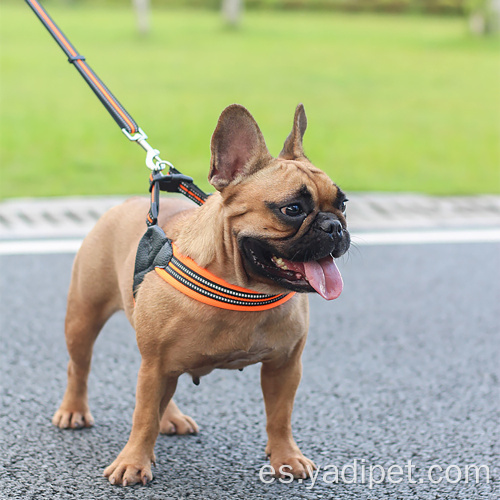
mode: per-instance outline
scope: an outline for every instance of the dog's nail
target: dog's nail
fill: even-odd
[[[113,486],[115,483],[115,478],[113,477],[112,476],[109,480],[109,481]]]
[[[200,384],[200,378],[196,376],[193,376],[193,380],[192,378],[194,384],[197,386]]]
[[[143,476],[142,480],[142,484],[145,486],[147,484],[148,480],[149,479],[145,476]]]
[[[302,478],[305,479],[307,478],[307,476],[305,472],[302,473]]]
[[[243,370],[243,368],[239,368],[239,371],[242,372]]]
[[[122,483],[122,484],[125,488],[128,484],[128,482],[125,478]]]
[[[176,431],[176,429],[174,425],[173,424],[170,428],[169,432],[170,434],[174,434]]]

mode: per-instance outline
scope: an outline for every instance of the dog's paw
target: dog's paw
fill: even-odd
[[[199,429],[196,423],[190,416],[182,414],[180,411],[179,414],[173,415],[165,413],[162,418],[160,424],[160,434],[174,435],[176,434],[180,435],[197,434]]]
[[[103,475],[108,478],[109,482],[113,485],[118,485],[127,486],[139,483],[145,485],[154,478],[151,469],[152,460],[145,458],[139,458],[136,456],[124,454],[123,451],[112,464],[105,469]]]
[[[312,476],[315,469],[316,471],[316,465],[309,459],[304,456],[299,452],[293,456],[281,457],[271,457],[271,465],[274,471],[275,477],[281,477],[286,478],[286,474],[292,474],[295,479],[305,479]]]
[[[55,413],[52,419],[52,424],[62,429],[76,429],[87,428],[93,426],[94,420],[89,410],[85,409],[75,410],[77,409],[66,409],[61,406]]]
[[[195,421],[190,417],[182,413],[173,400],[170,400],[162,416],[160,423],[160,433],[169,435],[180,434],[178,435],[197,434],[199,430]]]

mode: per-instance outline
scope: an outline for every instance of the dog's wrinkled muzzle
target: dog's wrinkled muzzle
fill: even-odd
[[[313,238],[310,243],[312,247],[307,250],[312,260],[318,260],[324,256],[329,254],[336,258],[344,254],[348,249],[350,245],[350,236],[347,228],[343,227],[342,223],[335,214],[328,212],[319,212],[312,224],[312,230]]]
[[[322,212],[316,217],[315,224],[316,228],[319,229],[335,238],[342,238],[343,234],[343,230],[341,222],[332,214]]]

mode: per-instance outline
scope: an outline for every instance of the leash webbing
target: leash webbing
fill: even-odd
[[[151,147],[147,141],[147,136],[102,81],[90,67],[83,56],[79,53],[37,0],[25,0],[67,56],[70,63],[72,63],[111,115],[122,131],[129,140],[136,142],[147,152],[146,159],[146,166],[154,172],[150,178],[151,206],[147,220],[148,225],[156,224],[159,207],[159,191],[178,192],[186,196],[200,206],[206,201],[208,195],[193,183],[193,179],[180,173],[171,163],[161,160],[158,150]],[[169,167],[168,174],[164,175],[160,172],[167,166]]]
[[[46,11],[37,0],[25,0],[29,5],[67,56],[69,62],[73,64],[102,103],[106,108],[121,129],[125,129],[131,135],[138,133],[139,128],[136,122],[113,95],[105,85],[85,61],[85,57],[80,54],[58,27]]]

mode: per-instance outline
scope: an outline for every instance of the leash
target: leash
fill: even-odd
[[[138,289],[146,274],[153,270],[168,283],[182,293],[202,303],[224,309],[239,311],[259,311],[266,310],[279,306],[293,297],[295,293],[272,295],[263,294],[231,284],[200,267],[189,257],[181,255],[174,244],[157,224],[159,209],[160,191],[179,192],[199,205],[203,205],[209,196],[195,185],[192,178],[182,174],[169,162],[161,159],[159,150],[153,148],[147,141],[148,136],[144,132],[87,63],[85,59],[74,47],[37,0],[25,0],[65,53],[69,61],[78,71],[105,107],[128,139],[140,145],[146,152],[146,166],[152,171],[149,178],[150,206],[146,221],[148,228],[139,243],[136,256],[133,285],[134,304]],[[161,173],[168,165],[168,174]]]
[[[146,221],[148,226],[157,224],[159,209],[159,197],[160,191],[173,192],[179,192],[199,205],[204,204],[208,196],[205,192],[195,185],[192,178],[182,174],[169,162],[161,159],[159,150],[152,147],[146,140],[149,138],[87,63],[84,56],[79,53],[37,0],[25,0],[67,56],[69,61],[78,71],[118,125],[123,133],[129,140],[138,144],[146,151],[146,165],[152,172],[149,178],[151,197],[150,208]],[[164,175],[162,171],[168,166],[168,174]]]

